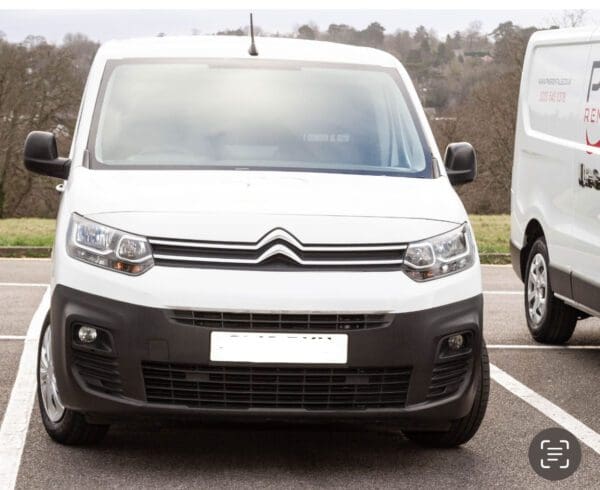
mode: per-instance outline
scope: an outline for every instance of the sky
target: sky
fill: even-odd
[[[225,29],[234,29],[248,24],[248,10],[0,10],[0,30],[6,34],[7,39],[13,42],[21,41],[29,34],[41,35],[51,42],[60,42],[66,33],[81,32],[93,40],[102,42],[112,39],[157,35],[160,31],[170,35],[188,35],[195,29],[203,34],[212,34]],[[420,25],[432,28],[441,36],[464,29],[473,21],[482,21],[484,32],[491,32],[499,23],[510,20],[519,25],[545,27],[562,18],[564,11],[560,10],[254,10],[255,25],[270,33],[291,33],[299,25],[312,21],[325,31],[330,23],[345,23],[360,29],[375,21],[380,22],[389,33],[401,29],[413,31]],[[585,19],[586,24],[600,25],[600,10],[588,10]]]

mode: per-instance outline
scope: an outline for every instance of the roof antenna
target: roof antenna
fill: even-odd
[[[258,52],[255,43],[254,35],[253,20],[253,15],[254,14],[250,13],[250,28],[251,44],[248,50],[248,53],[252,56],[258,56]]]

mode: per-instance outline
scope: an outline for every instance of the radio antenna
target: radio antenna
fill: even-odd
[[[258,56],[258,52],[255,43],[254,33],[253,22],[253,15],[254,14],[250,13],[250,28],[251,44],[249,48],[248,53],[252,56]]]

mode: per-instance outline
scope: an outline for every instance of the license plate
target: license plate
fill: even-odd
[[[348,334],[297,334],[275,333],[241,332],[219,332],[211,331],[210,356],[210,361],[262,363],[332,364],[343,364],[347,362]]]

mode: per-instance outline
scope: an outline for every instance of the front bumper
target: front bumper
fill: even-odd
[[[85,413],[91,419],[160,414],[277,418],[395,418],[413,426],[442,423],[465,416],[471,408],[479,381],[482,333],[482,296],[478,295],[466,300],[422,311],[392,314],[390,324],[376,328],[348,331],[348,362],[345,366],[252,365],[252,369],[263,369],[268,376],[284,376],[287,368],[303,373],[302,383],[321,379],[313,376],[326,374],[345,384],[339,399],[333,396],[331,400],[351,400],[352,403],[302,405],[290,402],[271,406],[267,403],[255,403],[247,392],[252,374],[248,374],[249,365],[211,362],[209,358],[210,328],[183,324],[174,321],[166,310],[120,302],[57,285],[52,295],[51,314],[53,354],[59,392],[65,407]],[[205,399],[202,381],[209,381],[205,371],[225,370],[237,367],[243,375],[232,382],[211,385],[216,391],[226,389],[208,399],[219,403],[189,403],[189,399]],[[179,390],[173,387],[173,379],[166,381],[171,398],[168,403],[157,401],[148,391],[148,370],[157,367],[167,378],[177,376]],[[74,329],[79,322],[102,328],[103,349],[82,350],[74,338]],[[385,400],[385,372],[406,374],[406,389],[401,401],[396,398],[394,403],[371,403],[370,400]],[[469,345],[458,357],[440,358],[443,338],[453,333],[468,333]],[[278,393],[277,400],[312,400],[308,393]],[[274,396],[270,391],[267,399],[272,401]]]

